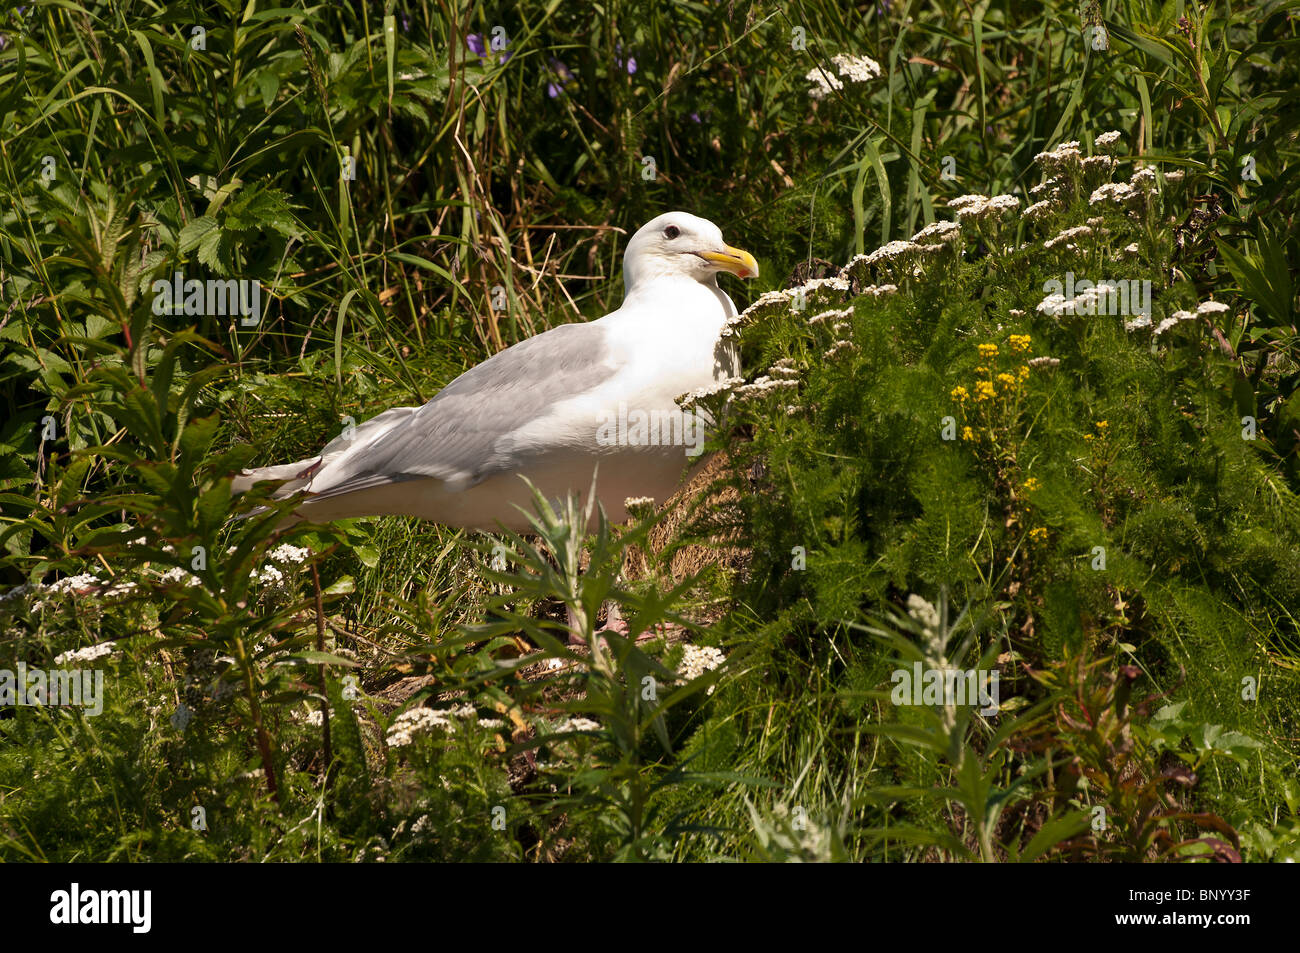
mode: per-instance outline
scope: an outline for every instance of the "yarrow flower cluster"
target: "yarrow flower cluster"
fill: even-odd
[[[624,503],[624,509],[634,516],[645,516],[654,511],[655,503],[655,498],[646,496],[648,497],[637,497],[625,498]]]
[[[57,580],[45,587],[45,591],[52,595],[62,595],[72,593],[82,593],[89,589],[96,589],[100,584],[100,579],[93,574],[83,573]]]
[[[945,246],[939,243],[923,245],[912,241],[894,240],[868,253],[856,255],[840,271],[841,281],[856,277],[866,279],[867,269],[873,266],[886,267],[897,273],[921,274],[919,259],[942,251]],[[898,286],[891,284],[864,287],[858,293],[876,297],[896,291]],[[928,230],[940,226],[958,227],[953,223],[934,223]],[[937,229],[929,234],[945,234]]]
[[[743,325],[764,316],[772,316],[789,309],[791,302],[791,295],[782,289],[764,293],[739,314],[729,319],[722,333],[726,336],[730,328]]]
[[[1115,159],[1107,155],[1098,155],[1083,158],[1080,163],[1081,168],[1085,173],[1098,172],[1108,172],[1115,167]]]
[[[1174,312],[1168,317],[1161,321],[1155,328],[1153,332],[1153,337],[1158,337],[1181,322],[1195,320],[1197,316],[1194,312],[1183,310],[1179,310]]]
[[[1141,166],[1135,170],[1130,179],[1130,185],[1136,188],[1140,187],[1152,192],[1157,188],[1158,182],[1158,176],[1155,169],[1150,166]]]
[[[1032,204],[1025,209],[1022,216],[1029,221],[1034,221],[1046,215],[1053,207],[1055,203],[1049,200],[1043,200]]]
[[[897,240],[889,242],[885,245],[862,257],[863,263],[869,265],[884,261],[903,260],[919,251],[920,246],[912,242]]]
[[[807,300],[817,296],[831,296],[837,292],[848,292],[850,288],[849,281],[842,277],[836,276],[824,278],[813,279],[793,288],[780,292],[789,298],[797,300],[801,297]]]
[[[837,340],[833,344],[823,355],[824,360],[833,360],[844,354],[856,352],[858,348],[853,342],[846,340]]]
[[[883,297],[895,293],[898,289],[896,285],[892,284],[884,284],[880,285],[873,285],[862,288],[858,295],[874,298]]]
[[[827,97],[831,92],[842,89],[844,85],[836,76],[819,66],[811,70],[805,75],[805,79],[813,84],[809,91],[809,96],[815,100],[821,100]]]
[[[598,731],[602,728],[599,723],[591,719],[580,717],[566,717],[557,721],[554,727],[556,733],[582,731]]]
[[[54,663],[60,665],[72,662],[88,662],[113,654],[116,649],[116,642],[109,641],[77,650],[69,650],[55,656]]]
[[[846,309],[829,310],[821,312],[809,318],[807,322],[810,326],[826,322],[834,323],[843,319],[851,318],[853,314],[853,308],[844,308]]]
[[[862,83],[878,78],[883,74],[879,64],[869,57],[838,54],[832,57],[833,72],[821,66],[815,67],[804,76],[812,84],[808,95],[815,100],[822,100],[832,92],[844,88],[844,80],[853,83]]]
[[[832,62],[836,67],[840,75],[852,82],[864,82],[879,78],[882,74],[882,68],[876,61],[866,56],[853,56],[845,54],[838,54],[832,57]]]
[[[1188,321],[1195,321],[1199,318],[1228,311],[1228,306],[1221,302],[1213,301],[1207,301],[1199,304],[1194,312],[1186,310],[1176,310],[1156,326],[1153,332],[1153,337],[1159,337],[1179,324]]]
[[[81,573],[46,584],[37,583],[17,587],[0,596],[0,602],[31,595],[42,596],[31,603],[31,611],[41,611],[47,604],[47,600],[59,600],[69,596],[91,596],[104,599],[120,598],[137,591],[139,587],[136,583],[128,580],[107,580],[90,573]]]
[[[473,705],[465,704],[454,708],[442,710],[423,707],[408,710],[399,714],[389,726],[386,736],[386,744],[391,747],[400,747],[410,745],[418,736],[431,733],[436,730],[443,729],[450,733],[455,732],[457,719],[464,719],[476,716],[476,710]]]
[[[1094,141],[1096,147],[1108,152],[1113,151],[1111,147],[1118,143],[1123,135],[1117,130],[1112,130],[1097,136]]]
[[[744,377],[730,377],[705,387],[698,388],[677,398],[677,402],[682,408],[687,409],[693,408],[700,400],[716,394],[730,391],[735,387],[744,383]]]
[[[949,201],[948,205],[949,209],[958,212],[966,208],[983,207],[989,200],[988,196],[980,194],[967,194],[955,198]]]
[[[1088,225],[1082,225],[1066,229],[1056,236],[1044,242],[1044,247],[1050,249],[1062,244],[1068,250],[1076,250],[1075,239],[1092,235],[1094,230]]]
[[[988,218],[999,218],[1009,211],[1013,211],[1019,207],[1020,199],[1011,195],[999,195],[991,198],[980,194],[968,194],[950,200],[948,206],[957,216],[959,222],[978,221]]]
[[[734,389],[733,394],[738,402],[745,402],[762,396],[768,393],[784,389],[797,389],[799,385],[798,380],[774,379],[766,375],[762,375],[751,383],[740,385]]]
[[[308,549],[285,543],[268,553],[268,558],[271,562],[287,568],[301,563],[311,554]],[[266,565],[256,570],[253,574],[253,580],[264,585],[279,586],[285,582],[285,574],[274,565]]]
[[[1062,143],[1053,149],[1040,153],[1034,157],[1034,161],[1048,171],[1071,169],[1078,166],[1080,159],[1079,141],[1071,141]]]
[[[295,722],[311,727],[322,727],[324,722],[324,714],[322,710],[318,708],[313,708],[306,711],[295,711],[291,713],[291,717]]]
[[[287,565],[302,563],[310,554],[310,549],[285,543],[270,552],[269,557],[276,562]]]
[[[1092,192],[1089,201],[1090,206],[1111,202],[1118,204],[1130,201],[1140,196],[1139,192],[1127,183],[1104,183]]]
[[[912,238],[913,242],[921,243],[933,240],[941,242],[954,242],[960,239],[961,232],[959,223],[950,221],[936,221],[919,230]]]
[[[711,646],[698,646],[686,643],[683,647],[683,657],[677,668],[678,675],[684,680],[691,681],[710,671],[718,669],[726,660],[725,654],[718,648]],[[712,694],[716,686],[709,686],[707,694]]]
[[[1110,308],[1120,297],[1122,290],[1118,283],[1102,281],[1089,288],[1083,290],[1070,299],[1059,293],[1048,294],[1039,304],[1036,310],[1050,317],[1059,317],[1063,315],[1090,315],[1102,313],[1116,313]]]
[[[940,619],[939,614],[935,606],[918,594],[912,593],[907,597],[907,611],[909,616],[920,625],[927,634],[938,635],[940,628]]]

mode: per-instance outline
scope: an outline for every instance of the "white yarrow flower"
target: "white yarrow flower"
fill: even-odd
[[[828,71],[820,67],[816,67],[805,74],[805,79],[813,84],[809,90],[809,95],[812,99],[820,101],[828,96],[831,92],[842,89],[844,85],[838,78]]]
[[[87,662],[116,653],[116,642],[109,641],[77,650],[69,650],[55,656],[54,663],[60,665],[72,662]]]
[[[836,67],[840,76],[845,78],[852,82],[866,82],[880,77],[883,72],[879,63],[866,56],[855,56],[844,54],[838,54],[832,57],[832,62]]]
[[[297,564],[302,562],[311,554],[308,549],[285,543],[270,552],[269,557],[274,561],[284,564]]]
[[[1096,147],[1107,151],[1111,151],[1110,147],[1114,146],[1122,138],[1122,134],[1117,130],[1112,130],[1097,136],[1094,141]]]
[[[937,633],[940,626],[939,614],[934,605],[916,593],[908,595],[907,604],[907,611],[909,616],[919,624],[928,633]]]
[[[1129,200],[1140,194],[1130,185],[1126,183],[1106,183],[1094,190],[1089,198],[1090,205],[1095,205],[1109,201],[1119,203]]]
[[[711,646],[698,646],[686,643],[683,647],[683,655],[682,660],[678,667],[678,674],[686,681],[694,680],[709,671],[717,670],[725,661],[726,656],[719,648]],[[712,694],[716,686],[710,686],[707,693]]]
[[[1092,235],[1094,230],[1088,225],[1082,225],[1066,229],[1053,238],[1046,241],[1043,246],[1050,249],[1062,244],[1068,247],[1073,244],[1075,239]]]
[[[1023,217],[1028,220],[1033,221],[1046,215],[1048,211],[1052,208],[1054,203],[1049,200],[1042,200],[1027,206],[1023,213]]]
[[[949,242],[959,240],[961,233],[960,225],[956,222],[948,221],[936,221],[923,228],[912,237],[913,242],[921,242],[933,239],[942,242]]]

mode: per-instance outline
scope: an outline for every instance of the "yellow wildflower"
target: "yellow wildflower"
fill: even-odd
[[[1048,534],[1046,527],[1037,527],[1029,532],[1030,541],[1039,542],[1045,541]]]
[[[978,351],[980,356],[986,358],[996,356],[999,352],[997,344],[987,343],[985,344],[978,344]]]
[[[988,381],[980,381],[976,383],[976,400],[981,401],[994,398],[996,396],[994,387],[992,383]]]
[[[1015,377],[1007,373],[999,373],[997,376],[997,380],[1006,387],[1014,387],[1016,383]]]
[[[964,426],[962,432],[962,441],[973,441],[975,437],[973,430],[970,426]]]
[[[1023,365],[1019,368],[1018,375],[1019,379],[1022,381],[1026,380],[1030,375],[1030,370],[1027,365]]]
[[[952,398],[957,400],[963,402],[968,398],[969,394],[968,390],[963,386],[956,386],[951,392]]]
[[[1009,336],[1009,343],[1014,353],[1024,353],[1031,349],[1031,335],[1013,335]]]
[[[1096,426],[1098,430],[1103,431],[1108,428],[1108,420],[1096,421]]]
[[[1084,437],[1085,440],[1090,441],[1094,439],[1094,435],[1090,434],[1085,434]]]
[[[981,366],[974,367],[975,373],[988,373],[989,369],[985,366]]]
[[[1027,491],[1034,491],[1040,488],[1040,483],[1037,478],[1029,477],[1023,484],[1023,488]]]

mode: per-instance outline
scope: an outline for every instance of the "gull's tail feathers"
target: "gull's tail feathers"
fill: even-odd
[[[275,499],[284,499],[303,489],[310,489],[310,483],[317,473],[353,450],[372,444],[418,409],[414,407],[397,407],[384,412],[359,425],[347,427],[341,435],[328,443],[319,455],[296,462],[242,471],[232,482],[232,492],[243,493],[257,483],[272,480],[284,480],[288,481],[273,494]]]
[[[231,490],[235,493],[242,493],[248,490],[254,485],[261,482],[279,480],[288,481],[273,493],[274,499],[284,499],[307,486],[323,461],[322,456],[288,464],[271,466],[243,471],[232,480]]]

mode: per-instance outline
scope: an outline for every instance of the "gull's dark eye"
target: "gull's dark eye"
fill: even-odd
[[[674,225],[669,225],[665,227],[664,232],[665,237],[670,240],[678,237],[680,233],[680,229]]]

